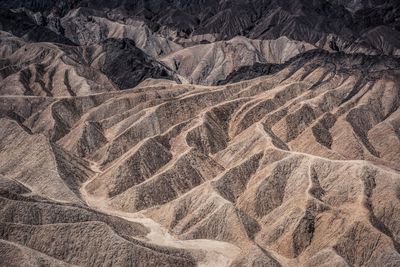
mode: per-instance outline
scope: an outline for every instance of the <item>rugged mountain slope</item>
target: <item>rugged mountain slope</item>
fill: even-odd
[[[400,185],[400,143],[399,124],[400,86],[398,61],[392,58],[357,56],[314,51],[296,57],[271,74],[247,81],[215,87],[181,85],[165,80],[144,82],[132,90],[107,92],[79,97],[63,97],[1,96],[2,132],[0,172],[2,176],[3,213],[12,215],[3,216],[2,244],[3,250],[21,253],[22,260],[30,263],[41,260],[57,264],[89,265],[104,262],[123,265],[128,262],[146,265],[170,264],[175,266],[195,264],[233,266],[261,264],[267,266],[346,266],[395,266],[400,264],[398,211],[400,207],[398,192]],[[41,214],[39,222],[22,212],[17,217],[15,209],[28,209],[33,204]],[[135,223],[131,233],[119,232],[126,227],[115,226],[115,219],[121,224]],[[56,241],[58,251],[50,250],[42,236]],[[55,207],[67,209],[78,218],[74,223],[65,211],[56,212]],[[11,262],[13,254],[7,253],[2,262]],[[68,242],[61,236],[71,236]],[[58,175],[48,175],[52,171]]]
[[[340,1],[273,0],[229,1],[45,0],[0,0],[0,266],[11,266],[301,266],[400,266],[400,7],[398,1]]]
[[[0,30],[9,32],[16,36],[23,38],[24,40],[36,42],[42,41],[43,42],[49,42],[64,43],[70,45],[74,45],[74,43],[67,38],[59,34],[44,26],[39,24],[34,15],[30,11],[25,12],[21,10],[23,12],[16,12],[11,10],[3,9],[0,12],[0,23],[1,27]]]
[[[325,1],[288,0],[216,1],[128,1],[117,0],[107,1],[78,0],[70,1],[61,0],[40,2],[34,0],[22,1],[10,1],[2,0],[0,4],[0,8],[27,8],[41,27],[46,27],[76,43],[85,44],[96,42],[109,38],[132,38],[137,44],[139,35],[145,50],[152,50],[151,55],[168,53],[179,48],[179,44],[188,45],[205,41],[227,40],[239,35],[255,39],[276,39],[283,36],[323,47],[333,47],[341,51],[354,52],[364,51],[370,53],[399,54],[398,41],[392,41],[389,35],[385,34],[385,38],[372,40],[368,36],[367,32],[376,30],[383,26],[389,27],[395,35],[399,34],[400,5],[396,0],[386,1],[375,0],[367,1],[339,1],[335,0]],[[145,25],[138,27],[141,21]]]
[[[1,67],[0,94],[7,95],[66,96],[85,95],[102,92],[131,88],[147,78],[164,78],[179,81],[179,79],[172,70],[157,61],[136,47],[130,39],[107,39],[98,45],[86,46],[68,46],[50,43],[26,43],[22,40],[2,31],[1,36],[1,49],[2,57],[0,61]]]
[[[55,92],[55,95],[81,95],[96,92],[130,88],[147,78],[165,78],[177,81],[209,85],[218,83],[226,79],[228,75],[242,67],[251,66],[255,63],[283,63],[298,54],[316,47],[331,52],[344,52],[348,54],[389,55],[400,56],[400,34],[399,30],[400,6],[396,1],[376,1],[343,3],[339,1],[290,1],[282,0],[270,1],[258,0],[245,2],[239,1],[193,1],[189,3],[178,1],[86,1],[28,1],[0,1],[1,29],[28,42],[49,42],[58,44],[54,48],[42,43],[28,45],[28,56],[23,51],[2,63],[2,80],[7,78],[2,86],[16,91],[24,88],[21,94],[50,95],[54,87],[59,87],[62,92]],[[36,60],[31,57],[32,53],[37,54],[52,54]],[[7,51],[15,51],[16,40]],[[11,45],[2,40],[2,46]],[[55,66],[48,66],[50,59]],[[57,64],[59,56],[63,61]],[[29,62],[35,66],[25,66]]]
[[[182,76],[188,78],[190,83],[211,85],[223,80],[234,71],[243,66],[250,66],[256,63],[270,63],[274,64],[283,63],[295,56],[308,50],[315,49],[315,47],[307,43],[302,42],[292,41],[284,37],[274,40],[252,40],[241,37],[236,37],[228,41],[221,41],[210,44],[198,45],[183,49],[160,58],[167,66],[176,71]]]
[[[175,250],[171,248],[159,247],[149,244],[145,237],[149,230],[141,224],[99,213],[84,206],[60,203],[52,200],[44,199],[33,191],[14,180],[2,176],[0,180],[1,186],[0,198],[1,206],[1,232],[0,249],[2,253],[0,260],[1,265],[8,266],[37,266],[45,264],[53,266],[88,266],[108,264],[113,265],[160,266],[160,264],[174,266],[191,266],[195,263],[189,252]]]

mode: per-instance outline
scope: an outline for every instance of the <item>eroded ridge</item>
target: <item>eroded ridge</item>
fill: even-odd
[[[326,64],[317,64],[317,59],[297,60],[273,74],[242,82],[218,86],[202,86],[188,85],[162,80],[147,80],[131,90],[106,92],[77,97],[1,96],[0,168],[1,208],[1,249],[5,264],[15,258],[12,253],[18,253],[21,265],[35,260],[52,265],[75,265],[120,264],[188,266],[192,265],[239,266],[257,264],[269,266],[378,266],[395,266],[400,264],[399,192],[400,184],[400,112],[400,83],[398,71],[376,61],[368,70],[369,79],[365,79],[365,70],[341,68],[344,58],[336,55]]]

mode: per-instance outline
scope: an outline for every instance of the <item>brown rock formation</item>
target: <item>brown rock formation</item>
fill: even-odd
[[[398,70],[387,68],[379,61],[369,65],[369,69],[347,69],[342,63],[358,59],[344,55],[331,57],[326,64],[318,64],[321,54],[315,53],[304,60],[294,60],[274,74],[232,84],[214,87],[181,85],[168,81],[146,81],[134,89],[79,97],[65,97],[1,96],[1,122],[0,157],[2,216],[1,246],[4,265],[13,262],[13,254],[18,252],[20,264],[42,261],[52,265],[134,264],[186,266],[196,264],[287,266],[378,266],[394,266],[400,263],[399,192],[400,185],[399,88]],[[369,81],[363,78],[367,70]]]
[[[222,1],[22,0],[0,1],[0,266],[292,266],[400,266],[400,23],[400,4],[395,0],[342,1],[272,0]]]

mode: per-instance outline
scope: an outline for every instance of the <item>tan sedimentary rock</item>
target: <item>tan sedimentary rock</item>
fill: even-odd
[[[197,84],[211,85],[223,80],[231,73],[241,67],[252,65],[255,63],[269,63],[276,64],[283,63],[295,56],[308,50],[315,48],[315,46],[304,42],[296,41],[292,41],[285,37],[281,37],[275,40],[253,40],[243,37],[236,37],[230,40],[192,46],[166,55],[160,58],[164,63],[181,75],[188,78],[190,82]]]
[[[330,57],[330,63],[323,64],[318,53],[307,58],[294,61],[276,73],[241,82],[218,86],[197,86],[161,80],[149,80],[130,90],[74,97],[1,96],[0,182],[2,207],[1,249],[6,252],[3,261],[6,265],[12,258],[11,251],[20,255],[21,264],[43,261],[53,265],[128,264],[186,266],[196,264],[230,266],[396,266],[400,263],[399,192],[400,185],[399,96],[398,70],[383,69],[381,62],[370,64],[370,80],[363,80],[362,69],[346,69],[343,63],[359,60],[345,55]],[[47,242],[54,242],[57,248],[51,249]]]

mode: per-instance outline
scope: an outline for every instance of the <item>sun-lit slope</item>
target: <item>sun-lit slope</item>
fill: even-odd
[[[159,59],[182,76],[187,78],[191,83],[211,85],[225,79],[229,74],[243,66],[249,66],[255,63],[265,63],[280,64],[301,53],[316,48],[305,42],[294,41],[284,37],[279,38],[275,40],[253,40],[242,37],[236,37],[230,40],[198,45],[175,51]]]
[[[200,240],[220,241],[223,249],[233,245],[239,251],[222,255],[214,263],[236,266],[251,264],[264,264],[268,266],[311,266],[332,265],[394,266],[400,263],[399,245],[400,237],[399,218],[400,152],[399,74],[394,60],[314,52],[293,59],[274,74],[227,85],[215,86],[182,85],[166,80],[149,80],[130,90],[97,94],[88,96],[58,98],[1,96],[2,132],[3,136],[0,174],[4,176],[2,186],[24,191],[31,190],[39,196],[80,205],[88,204],[99,211],[147,224],[153,234],[167,230],[177,239],[172,240],[163,233],[154,243],[180,250],[179,258],[168,250],[165,257],[178,265],[198,262],[211,264],[208,248],[220,245],[205,243]],[[83,264],[79,255],[59,257],[47,249],[39,251],[47,256],[29,251],[41,245],[23,242],[11,233],[25,233],[31,240],[44,230],[38,226],[27,229],[7,224],[3,240],[15,250],[23,248],[24,257],[48,257],[74,264]],[[82,231],[89,234],[105,227],[99,223],[76,227],[53,226],[45,231]],[[144,215],[161,224],[157,226],[151,219],[137,219]],[[3,211],[11,213],[11,206],[6,206]],[[194,247],[207,254],[198,255]],[[76,247],[62,250],[67,254]],[[188,248],[190,252],[181,252],[182,247]],[[186,247],[180,240],[189,240]],[[56,175],[48,175],[53,169]]]
[[[3,254],[0,258],[0,264],[6,266],[36,266],[44,264],[54,266],[89,266],[105,264],[123,266],[129,265],[142,266],[195,266],[195,261],[188,251],[154,245],[149,243],[146,237],[151,230],[141,224],[98,212],[85,206],[58,202],[46,199],[36,194],[37,190],[33,191],[14,180],[0,175],[0,199],[1,207],[0,212],[1,216],[0,223],[0,250]]]
[[[212,0],[133,0],[72,0],[0,0],[0,266],[230,266],[234,267],[251,266],[400,266],[400,2],[396,0],[329,0],[325,1],[283,0],[216,1]]]
[[[180,81],[174,72],[135,46],[134,42],[128,39],[107,39],[100,43],[89,46],[70,46],[45,42],[41,43],[28,43],[19,38],[5,32],[0,32],[1,69],[0,74],[0,95],[7,95],[63,96],[79,96],[131,88],[148,78],[162,78]]]

